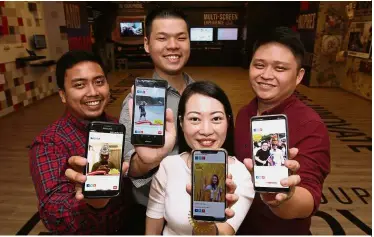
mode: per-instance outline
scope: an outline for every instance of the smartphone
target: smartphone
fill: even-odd
[[[124,147],[125,129],[124,125],[114,123],[93,121],[89,124],[89,128],[86,149],[86,157],[88,161],[83,173],[87,176],[87,180],[83,185],[83,195],[87,198],[102,198],[113,197],[119,195],[121,188],[123,155]]]
[[[228,156],[226,150],[222,149],[217,150],[196,150],[192,151],[192,160],[191,167],[192,173],[191,178],[192,189],[191,208],[192,217],[194,220],[207,221],[217,221],[222,222],[226,221],[225,208],[226,210],[226,188],[227,166],[227,162]]]
[[[290,174],[289,169],[284,164],[288,157],[288,151],[289,147],[288,144],[289,138],[287,116],[282,114],[277,115],[261,116],[255,116],[251,118],[251,142],[252,146],[254,171],[255,191],[260,192],[284,192],[286,193],[290,191],[290,187],[284,187],[279,183],[282,179],[287,178]]]
[[[134,88],[133,111],[132,126],[131,143],[134,145],[159,146],[163,146],[165,141],[165,122],[166,118],[167,92],[168,83],[164,80],[149,79],[143,78],[136,78]]]

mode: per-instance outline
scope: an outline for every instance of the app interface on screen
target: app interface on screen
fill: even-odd
[[[149,87],[143,87],[139,86],[136,88],[135,97],[134,124],[133,133],[141,135],[163,135],[164,116],[165,100],[165,88]]]
[[[224,209],[225,211],[225,177],[226,173],[225,156],[225,152],[219,152],[215,154],[210,154],[195,152],[193,157],[194,161],[194,175],[193,186],[194,190],[193,201],[193,216],[211,216],[217,218],[224,218],[225,216]]]
[[[254,169],[255,187],[265,187],[284,188],[280,183],[281,179],[288,177],[288,169],[283,165],[288,156],[287,153],[287,141],[288,137],[286,137],[286,119],[278,119],[274,120],[252,121],[252,127],[253,155],[255,164]]]
[[[121,166],[122,146],[124,135],[123,133],[114,132],[112,133],[101,133],[92,131],[89,135],[88,152],[87,156],[88,162],[86,173],[87,177],[87,180],[85,184],[85,191],[104,191],[119,190],[120,174]]]

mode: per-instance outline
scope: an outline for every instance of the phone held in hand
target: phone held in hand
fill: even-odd
[[[88,161],[83,173],[87,176],[87,180],[83,185],[83,195],[87,198],[107,198],[119,195],[121,189],[122,171],[124,144],[125,133],[126,131],[124,125],[114,123],[93,121],[89,125],[89,129],[86,147],[86,157]]]
[[[226,188],[227,166],[228,155],[225,149],[211,150],[207,150],[196,150],[192,151],[192,164],[191,162],[192,178],[191,182],[192,186],[191,208],[192,218],[199,221],[215,221],[222,222],[226,221],[225,208],[226,210]]]
[[[288,144],[289,138],[288,127],[288,123],[286,115],[281,114],[277,115],[255,116],[251,118],[251,140],[253,156],[254,178],[255,181],[254,186],[256,192],[282,192],[286,193],[290,191],[290,187],[285,187],[280,184],[280,181],[290,175],[289,169],[285,166],[285,162],[288,158]]]
[[[164,80],[160,80],[143,78],[136,78],[134,87],[133,104],[132,131],[131,138],[131,142],[133,145],[156,146],[163,146],[165,142],[165,127],[166,117],[167,95],[168,82]]]

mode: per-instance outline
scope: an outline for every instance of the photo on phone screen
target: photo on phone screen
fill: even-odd
[[[164,146],[165,121],[166,99],[167,82],[163,80],[147,79],[143,79],[137,78],[135,82],[133,106],[133,121],[132,144],[135,145]]]
[[[85,197],[102,197],[106,196],[109,197],[118,195],[120,191],[122,162],[124,141],[125,129],[123,125],[97,122],[94,122],[90,124],[87,147],[86,156],[88,163],[85,168],[84,174],[88,176],[83,189]]]
[[[271,192],[289,192],[289,187],[283,187],[280,183],[281,180],[289,176],[289,171],[284,162],[288,159],[288,134],[287,117],[284,115],[272,115],[270,116],[256,116],[251,119],[252,139],[252,145],[254,169],[255,189],[256,191]]]
[[[192,158],[192,212],[193,219],[207,221],[225,221],[226,219],[225,213],[226,205],[226,201],[225,197],[226,193],[226,184],[225,186],[227,171],[227,153],[223,150],[216,150],[206,151],[203,150],[199,151],[193,151]]]

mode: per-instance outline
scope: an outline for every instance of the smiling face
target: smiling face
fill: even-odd
[[[291,50],[287,47],[279,43],[271,42],[273,43],[268,43],[261,46],[255,51],[250,65],[249,74],[250,82],[253,90],[260,101],[268,103],[278,103],[290,96],[301,81],[305,72],[304,69],[299,69],[297,60]]]
[[[93,62],[86,61],[77,64],[71,68],[67,70],[65,74],[64,89],[59,91],[59,94],[63,103],[65,103],[68,111],[78,118],[89,120],[97,118],[101,116],[109,100],[109,87],[104,73],[100,65]]]
[[[162,77],[166,75],[176,75],[182,72],[182,70],[189,58],[190,54],[190,43],[187,24],[183,19],[175,18],[156,18],[153,22],[149,39],[145,36],[144,43],[145,51],[150,54],[154,64],[156,72]]]
[[[216,175],[213,175],[212,178],[212,184],[216,184],[214,185],[218,184],[218,179]]]
[[[266,151],[268,148],[268,143],[263,143],[261,147],[263,151]]]
[[[180,124],[183,131],[186,142],[191,149],[216,149],[221,148],[225,141],[228,127],[228,120],[222,103],[215,99],[210,97],[199,94],[193,94],[187,101],[186,105],[185,114],[184,114]]]

